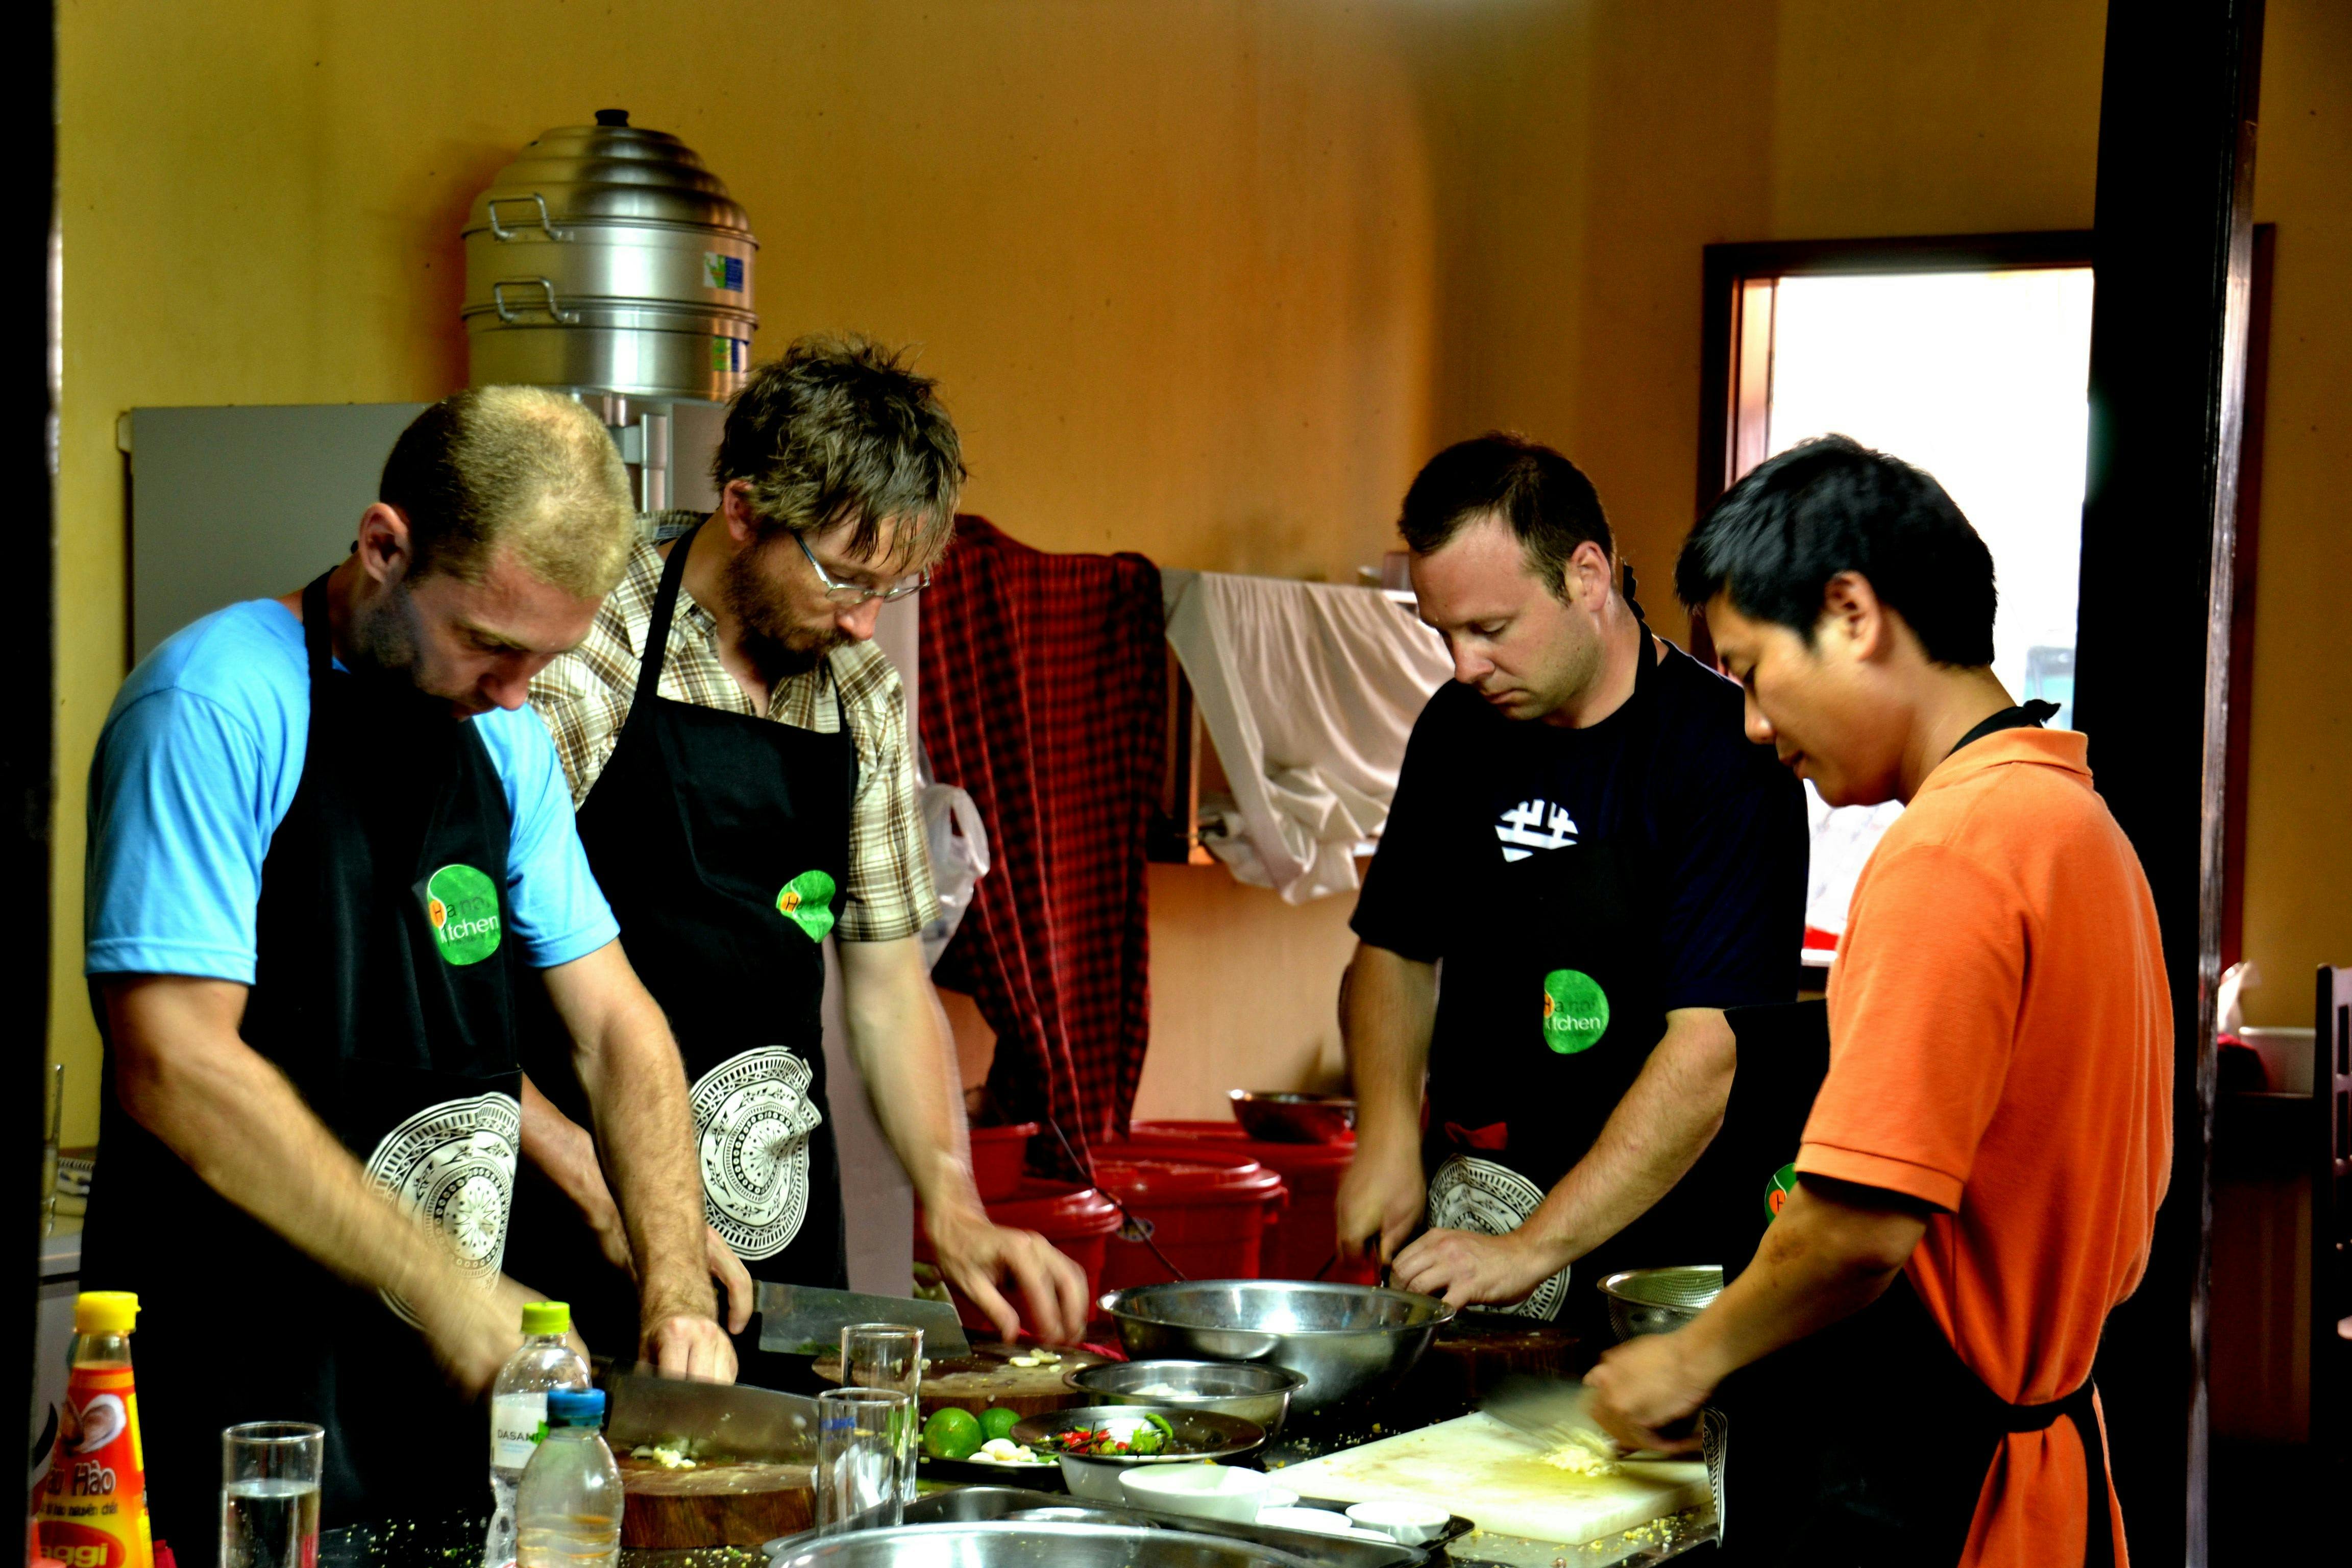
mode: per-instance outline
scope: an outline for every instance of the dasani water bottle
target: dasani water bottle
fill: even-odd
[[[520,1322],[525,1342],[504,1364],[493,1384],[491,1413],[491,1483],[495,1502],[483,1555],[483,1568],[511,1568],[517,1558],[517,1496],[521,1477],[548,1425],[547,1396],[553,1389],[585,1390],[590,1386],[590,1369],[567,1339],[572,1325],[567,1303],[547,1301],[526,1304]]]

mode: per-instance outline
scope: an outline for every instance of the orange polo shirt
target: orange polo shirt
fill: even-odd
[[[2172,1025],[2155,908],[2136,853],[2093,787],[2083,734],[2018,728],[1977,740],[1937,766],[1885,835],[1858,879],[1828,990],[1832,1064],[1803,1134],[1798,1171],[1908,1194],[1937,1208],[1906,1271],[1963,1362],[2005,1402],[2052,1403],[2089,1377],[2105,1318],[2139,1282],[2169,1166]],[[2046,1431],[2007,1436],[1986,1473],[1963,1565],[2043,1568],[2082,1561],[2087,1480],[2079,1436],[2063,1415]],[[2127,1562],[2111,1488],[2108,1501],[2119,1565]]]

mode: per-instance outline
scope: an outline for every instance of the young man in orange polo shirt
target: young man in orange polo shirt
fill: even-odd
[[[2136,854],[2094,789],[2083,734],[2041,729],[2048,704],[2016,705],[1990,670],[1995,593],[1990,552],[1934,479],[1834,436],[1775,457],[1737,485],[1694,531],[1677,565],[1679,596],[1706,612],[1724,668],[1748,689],[1748,731],[1835,805],[1906,802],[1859,879],[1829,990],[1830,1068],[1802,1132],[1795,1188],[1745,1269],[1688,1328],[1614,1349],[1592,1373],[1598,1415],[1622,1441],[1646,1444],[1708,1404],[1726,1475],[1725,1550],[1743,1560],[1854,1563],[2049,1565],[2126,1561],[2090,1374],[2105,1318],[2138,1283],[2168,1170],[2171,1021],[2152,900]]]

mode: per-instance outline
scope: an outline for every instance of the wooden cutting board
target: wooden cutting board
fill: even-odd
[[[1108,1358],[1075,1348],[1055,1347],[1063,1359],[1056,1363],[1028,1368],[1011,1364],[1014,1358],[1034,1355],[1034,1348],[995,1343],[974,1344],[971,1357],[934,1359],[920,1384],[919,1407],[925,1417],[941,1407],[955,1406],[978,1414],[992,1406],[1006,1408],[1024,1417],[1085,1405],[1090,1397],[1066,1385],[1063,1376],[1070,1371],[1104,1363]],[[831,1384],[840,1381],[838,1356],[818,1360],[812,1368],[815,1376]]]
[[[766,1541],[808,1530],[814,1523],[814,1468],[808,1465],[713,1463],[678,1470],[620,1456],[625,1498],[621,1545],[634,1549],[684,1549],[729,1545],[755,1547]]]
[[[1483,1414],[1475,1414],[1275,1471],[1279,1484],[1306,1497],[1348,1502],[1402,1500],[1428,1503],[1471,1519],[1482,1531],[1573,1545],[1627,1530],[1709,1500],[1705,1465],[1695,1461],[1629,1463],[1611,1476],[1579,1475],[1543,1463],[1541,1445]]]

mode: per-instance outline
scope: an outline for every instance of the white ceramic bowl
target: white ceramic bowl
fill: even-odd
[[[1375,1501],[1354,1504],[1347,1509],[1345,1516],[1361,1527],[1380,1532],[1405,1546],[1420,1546],[1443,1533],[1452,1520],[1446,1510],[1427,1504],[1397,1500]]]
[[[1127,1503],[1138,1508],[1233,1522],[1255,1523],[1269,1483],[1262,1472],[1225,1466],[1202,1464],[1125,1469],[1118,1478]]]

